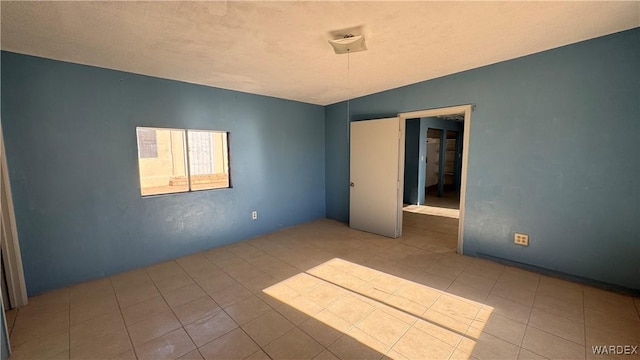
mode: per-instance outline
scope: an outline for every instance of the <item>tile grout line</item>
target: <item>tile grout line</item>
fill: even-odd
[[[400,340],[407,332],[414,328],[418,331],[423,332],[414,325],[421,320],[429,322],[428,320],[423,318],[424,314],[440,299],[442,295],[445,291],[434,289],[438,292],[438,296],[430,306],[423,312],[421,316],[417,316],[397,308],[394,306],[385,302],[373,299],[365,295],[358,293],[354,291],[354,293],[367,298],[376,302],[384,306],[387,306],[404,312],[409,316],[414,318],[414,322],[412,324],[408,324],[409,326],[396,340],[391,346],[386,349],[383,356],[387,354]],[[467,337],[466,332],[462,334],[457,331],[450,329],[450,331],[457,333],[462,337],[457,344],[453,346],[449,357],[453,355],[458,345],[462,340],[462,338]],[[409,285],[408,283],[394,291],[390,296],[396,295],[400,296],[396,293]],[[481,307],[475,312],[474,319],[482,308]],[[360,319],[358,323],[362,322],[366,317],[370,315],[370,313],[361,319]],[[357,327],[357,324],[352,324],[349,329]],[[322,280],[332,284],[329,280],[321,279]],[[467,331],[471,326],[471,324],[467,325]],[[467,263],[465,269],[471,264],[472,263]],[[396,319],[398,318],[390,314],[388,314]],[[312,274],[308,274],[314,277],[316,276]],[[398,319],[399,320],[404,322],[402,319]],[[442,341],[441,339],[435,338],[436,339]],[[339,283],[335,285],[340,286]],[[409,280],[408,282],[413,282]],[[376,310],[374,309],[372,312]]]
[[[244,329],[240,327],[240,328],[245,334],[249,338],[271,359],[274,359],[267,353],[266,349],[269,345],[284,337],[292,331],[296,329],[302,332],[310,338],[315,342],[319,344],[322,348],[328,350],[325,346],[321,344],[310,335],[296,325],[285,317],[286,320],[290,322],[294,327],[290,329],[283,334],[264,345],[264,347],[256,342]],[[314,357],[321,353],[322,351],[318,352]],[[281,313],[280,315],[284,317]]]
[[[471,322],[467,327],[465,331],[465,335],[467,335],[468,331],[472,328],[473,323],[482,309],[481,305],[476,312],[474,316],[474,318]],[[449,359],[451,359],[451,358],[457,349],[458,347],[462,342],[465,337],[465,336],[461,336],[458,342],[454,347],[450,355],[449,354]],[[478,341],[480,336],[476,339],[475,343],[477,344],[477,339]],[[473,354],[469,354],[470,357]]]
[[[160,290],[157,285],[155,281],[148,272],[145,267],[145,271],[151,280],[154,286],[167,306],[171,312],[177,319],[180,325],[180,327],[189,338],[197,351],[199,349],[195,342],[191,336],[186,330],[185,326],[177,315],[172,307],[168,303],[164,295]],[[176,262],[176,265],[182,269],[196,285],[200,286],[182,267],[175,259],[171,261]],[[148,342],[152,341],[158,338],[166,335],[176,330],[174,330],[166,334],[164,334],[154,339],[149,340]],[[175,289],[171,291],[178,290],[185,288],[183,287]],[[202,291],[209,296],[202,288]],[[213,299],[211,300],[215,303]]]
[[[517,357],[519,358],[520,357],[520,353],[522,350],[522,342],[524,341],[524,337],[526,333],[527,327],[529,322],[527,318],[527,324],[523,324],[525,327],[525,333],[523,334],[522,335],[522,339],[520,339],[520,344],[515,344],[509,341],[497,336],[495,337],[510,344],[514,345],[518,347],[518,352]],[[500,273],[493,283],[493,284],[489,290],[489,294],[487,295],[487,299],[488,298],[500,279],[507,269],[507,267],[503,265],[502,271],[501,269]],[[512,301],[518,304],[523,305],[515,301],[511,300],[503,297],[499,295],[494,294],[492,295],[507,300]],[[507,316],[503,315],[501,315],[508,319],[512,321],[514,321],[520,324],[522,324],[522,323]],[[540,281],[538,278],[538,282],[536,285],[536,295],[538,291],[538,287],[540,286]],[[531,309],[529,312],[529,316],[531,316],[531,310],[533,310],[533,304],[531,305]],[[535,294],[534,297],[533,301],[535,304]],[[492,334],[486,333],[490,335]],[[482,304],[485,305],[487,304]],[[496,335],[491,335],[494,336]],[[531,350],[526,350],[529,351]]]
[[[388,347],[382,355],[388,357],[389,352],[392,351],[393,347],[413,328],[415,323],[414,324],[410,324],[410,326],[398,336],[396,340]],[[418,329],[416,328],[416,330],[420,330]]]
[[[196,348],[196,350],[204,359],[204,357],[200,351],[200,348],[205,346],[237,329],[239,329],[250,339],[258,346],[260,350],[266,354],[271,358],[266,352],[263,347],[255,342],[251,336],[249,336],[239,323],[228,314],[222,306],[215,301],[209,293],[204,290],[196,280],[188,272],[180,263],[174,260],[179,267],[183,270],[206,295],[208,297],[218,306],[220,310],[215,313],[223,312],[236,324],[236,328],[232,329],[229,331],[199,346],[195,342],[191,336],[185,328],[186,325],[183,325],[181,321],[178,319],[182,327],[193,343]],[[257,295],[248,289],[240,282],[235,279],[232,275],[228,273],[222,268],[216,264],[207,257],[203,255],[206,261],[207,261],[218,268],[225,274],[233,279],[240,285],[251,293],[252,295],[257,297]],[[276,311],[273,307],[265,302],[265,304],[271,308],[271,310]],[[177,319],[177,316],[170,305],[169,308],[174,314]],[[229,250],[233,255],[241,259],[236,254]],[[158,290],[160,294],[166,302],[163,294]],[[227,307],[231,306],[236,303],[229,304]],[[194,323],[201,319],[199,319],[187,325]],[[232,286],[230,286],[223,289],[218,290],[223,290]],[[247,357],[252,355],[258,351],[247,356]],[[212,315],[206,316],[208,317],[214,316]],[[250,265],[252,264],[246,262]],[[263,273],[265,272],[261,270]],[[239,302],[243,300],[237,301]]]
[[[534,298],[530,308],[529,313],[525,327],[525,333],[523,334],[518,351],[518,358],[522,350],[522,346],[527,333],[527,330],[529,326],[529,323],[533,310],[538,294],[542,277],[542,275],[538,274],[538,278],[536,286],[536,290],[534,294]],[[529,352],[531,350],[525,349]]]
[[[130,335],[129,330],[123,315],[121,306],[116,293],[111,277],[107,277],[107,278],[111,287],[118,306],[119,311],[121,319],[122,319],[125,330],[129,339],[130,345],[136,359],[138,359],[138,357],[137,352]],[[146,269],[145,272],[146,274]]]
[[[322,344],[310,334],[304,330],[304,329],[297,325],[293,324],[295,328],[296,328],[308,336],[321,346],[325,350],[330,352],[329,347],[334,344],[337,340],[345,334],[344,334],[340,336],[334,340],[327,346],[326,346]],[[315,355],[314,357],[318,355],[324,351],[321,351],[321,352]],[[273,359],[269,354],[266,355]],[[301,324],[307,321],[308,319],[304,321]],[[265,353],[267,352],[263,350]],[[309,317],[312,318],[314,317]]]
[[[527,321],[527,328],[531,327],[532,328],[538,330],[547,334],[558,338],[576,345],[581,346],[585,348],[585,357],[586,355],[586,328],[585,331],[585,344],[583,345],[576,342],[572,340],[566,338],[562,336],[557,335],[550,332],[545,329],[532,325],[530,325]],[[535,303],[535,299],[537,296],[538,291],[539,287],[539,283],[536,291],[536,295],[534,298],[534,305]],[[524,350],[526,350],[533,353],[538,354],[531,350],[527,349]],[[582,326],[586,327],[586,321],[584,321]],[[566,317],[562,317],[562,318],[568,320],[573,321],[575,320],[564,318]],[[543,309],[538,311],[543,311],[544,313]],[[532,306],[532,311],[533,309],[533,304]],[[581,290],[582,292],[582,287]],[[584,299],[583,302],[584,304]],[[583,308],[584,310],[584,305]]]
[[[258,345],[258,346],[260,349],[256,351],[244,358],[245,359],[247,359],[252,356],[260,352],[264,353],[268,358],[269,359],[273,360],[273,356],[272,358],[263,348]],[[204,359],[204,356],[203,357]]]
[[[236,323],[238,326],[237,328],[232,330],[217,338],[207,343],[208,344],[228,334],[232,331],[238,329],[244,333],[252,342],[258,346],[259,350],[245,357],[245,359],[257,352],[261,351],[267,355],[271,360],[272,358],[261,345],[256,342],[240,325]],[[283,336],[287,334],[289,332],[288,330],[285,334],[281,335],[278,339]],[[276,340],[275,338],[272,342]],[[234,322],[236,321],[232,319]],[[266,347],[268,344],[264,346]],[[203,345],[204,346],[207,344]]]
[[[193,323],[201,319],[198,319],[188,324],[184,325],[177,315],[172,307],[168,303],[164,295],[157,286],[155,281],[148,272],[146,268],[144,268],[145,272],[152,282],[154,286],[169,309],[178,321],[180,327],[189,338],[194,346],[196,351],[204,358],[200,352],[198,346],[193,339],[185,327]],[[184,269],[175,259],[171,261],[176,263],[176,264],[206,295],[204,295],[208,297],[221,309],[206,317],[212,316],[223,310],[215,300],[213,300],[209,294],[201,288],[199,284]],[[140,345],[143,345],[154,340],[178,330],[179,329],[174,329],[174,330],[150,340]],[[192,285],[187,285],[177,289],[171,290],[173,291],[182,289],[187,286],[191,286]],[[205,346],[216,339],[213,339],[201,346]],[[230,332],[230,331],[220,336],[221,337],[225,335]],[[192,301],[191,302],[198,300],[199,298]],[[184,354],[180,356],[187,355]]]
[[[353,293],[361,296],[373,301],[389,307],[393,308],[410,316],[415,316],[407,311],[398,307],[378,299],[373,298],[370,296],[351,290],[329,280],[323,279],[312,274],[307,274],[317,278],[328,283],[346,290]],[[459,334],[460,335],[465,336],[467,335],[462,334],[458,331],[451,329],[447,328],[448,330]],[[424,321],[431,322],[430,320],[422,318]],[[437,290],[441,292],[443,291]],[[389,295],[393,295],[392,293]],[[438,289],[433,289],[436,290]],[[383,291],[386,292],[388,291]]]
[[[445,290],[449,290],[449,289],[471,264],[473,262],[470,262],[466,264],[465,265],[462,269],[459,274],[455,276],[455,277],[443,292],[447,292],[448,294],[457,296],[457,295],[449,293],[449,292]],[[436,263],[442,259],[441,257]],[[457,254],[457,252],[454,252],[454,254]],[[462,255],[460,256],[465,256],[463,255]]]
[[[459,337],[461,338],[457,341],[456,345],[453,346],[448,358],[450,359],[453,356],[465,337],[467,336],[467,333],[473,324],[473,322],[477,317],[479,313],[482,309],[481,305],[476,312],[473,319],[471,321],[464,333],[464,335]],[[456,275],[456,276],[447,287],[447,291],[450,288],[473,262],[469,262],[469,263],[465,265],[460,274]],[[434,263],[429,266],[425,268],[421,275],[427,273],[428,273],[427,270],[434,265],[444,257],[446,255],[441,255]],[[425,311],[422,315],[423,316],[438,300],[442,295],[443,292],[446,292],[446,290],[440,292],[440,294],[436,300]],[[497,278],[496,280],[494,280],[492,285],[488,292],[487,297],[491,294],[491,291],[497,282]],[[422,250],[424,250],[424,247],[421,247]],[[459,254],[463,256],[465,255],[461,254]],[[457,254],[457,252],[453,253]],[[419,319],[415,320],[419,321]],[[412,327],[414,326],[416,325],[412,325]]]
[[[350,326],[345,330],[341,336],[336,339],[330,344],[325,349],[333,354],[329,349],[330,346],[337,341],[343,336],[348,335],[346,333],[350,330],[358,327],[356,326],[360,323],[379,308],[374,306],[374,309],[369,312],[354,324],[350,324]],[[372,279],[367,281],[349,273],[342,270],[334,267],[335,271],[339,271],[359,279],[365,281],[365,284],[371,284],[369,283],[383,274],[377,274],[377,276]],[[385,355],[399,340],[413,325],[409,324],[410,325],[396,341],[386,350],[384,354],[381,354],[381,357]],[[320,280],[329,284],[332,284],[332,282],[325,280],[314,275],[306,272],[310,276],[312,276]],[[371,301],[375,300],[367,296],[361,294],[355,291],[349,291],[356,295],[363,296]],[[334,313],[326,307],[322,310],[330,311],[329,312],[339,317],[340,316]],[[373,301],[379,304],[386,305],[386,304],[379,301]],[[341,299],[336,299],[331,305],[336,302]],[[395,316],[388,314],[389,315],[397,319]],[[304,333],[304,329],[299,329],[302,330]],[[399,290],[399,289],[395,291],[397,292]],[[339,284],[338,286],[342,287]],[[331,265],[327,265],[331,267]],[[310,334],[307,335],[311,336]],[[399,319],[398,320],[403,321]],[[317,286],[320,284],[316,285]],[[385,310],[380,310],[383,311]]]
[[[175,317],[180,325],[180,327],[189,338],[197,351],[202,357],[202,355],[199,351],[199,347],[195,343],[193,339],[186,329],[185,326],[179,318],[172,307],[168,303],[164,295],[157,286],[156,282],[147,271],[147,268],[144,268],[145,272],[149,278],[165,303],[171,312]],[[171,261],[176,263],[177,266],[181,268],[186,275],[193,281],[195,285],[200,286],[184,269],[175,259],[171,260]],[[140,345],[143,345],[161,337],[176,331],[179,329],[175,329],[165,334],[161,335]],[[173,290],[172,291],[183,289],[185,287],[191,285],[187,285]],[[206,296],[210,297],[208,293],[202,289],[201,289],[206,295]],[[218,305],[212,298],[211,300]],[[191,352],[190,350],[187,354]],[[187,355],[184,354],[180,356]],[[196,301],[197,299],[192,301]]]

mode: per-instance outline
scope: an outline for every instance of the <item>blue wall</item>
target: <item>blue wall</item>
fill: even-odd
[[[349,144],[348,139],[349,127],[347,119],[347,104],[344,102],[325,107],[325,168],[326,203],[327,217],[347,222],[349,215],[349,186],[350,182],[349,177]],[[331,138],[326,138],[329,134]]]
[[[351,119],[375,118],[410,111],[473,103],[477,105],[470,126],[470,137],[464,232],[464,250],[466,254],[491,256],[531,265],[557,272],[634,289],[640,288],[640,161],[640,28],[631,30],[440,78],[351,100]],[[327,106],[325,124],[327,217],[348,221],[348,162],[346,120],[343,103]],[[530,234],[530,247],[520,247],[513,244],[513,235],[516,231]]]
[[[258,235],[325,216],[324,107],[189,84],[139,75],[2,52],[2,117],[17,223],[27,287],[30,295],[89,279],[111,274]],[[149,126],[223,130],[230,132],[230,153],[233,188],[144,198],[140,197],[135,126]],[[250,213],[255,209],[259,214],[258,221],[251,220]]]

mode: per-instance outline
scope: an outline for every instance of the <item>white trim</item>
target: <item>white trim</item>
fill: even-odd
[[[466,194],[467,167],[468,163],[470,126],[472,109],[472,104],[467,105],[463,105],[410,112],[398,113],[401,123],[401,136],[404,140],[405,134],[405,124],[407,119],[420,118],[464,113],[464,122],[463,145],[461,178],[460,197],[459,222],[458,235],[457,252],[463,254],[464,224],[465,202]],[[404,164],[404,152],[400,163]],[[403,195],[403,187],[401,187],[400,194]]]
[[[1,154],[0,163],[0,171],[1,175],[0,186],[0,199],[6,200],[4,209],[0,209],[1,217],[1,232],[2,239],[1,243],[2,247],[3,258],[6,267],[5,275],[7,279],[7,287],[12,308],[25,306],[28,302],[19,242],[18,237],[8,171],[5,147],[3,139],[0,142],[0,150]],[[0,127],[0,139],[4,135]]]
[[[399,123],[398,146],[399,148],[397,184],[397,217],[396,224],[397,228],[396,233],[396,238],[400,237],[402,236],[403,222],[403,199],[404,177],[404,170],[405,148],[405,125],[406,121],[399,117]]]
[[[6,316],[4,304],[4,296],[0,296],[0,309],[3,313],[1,326],[2,326],[4,337],[3,335],[3,339],[0,339],[0,350],[4,344],[5,340],[7,344],[7,354],[11,357],[11,348],[8,328],[6,320]],[[5,157],[4,154],[4,144],[2,134],[1,125],[0,128],[0,159]],[[4,236],[2,232],[0,232],[0,245],[1,245],[4,244]],[[2,246],[0,246],[0,256],[4,258],[5,252]],[[0,227],[2,227],[2,210],[0,206]],[[0,175],[0,187],[1,189],[3,184],[2,179]],[[2,191],[0,193],[0,202],[3,198]]]
[[[0,324],[3,328],[4,335],[7,343],[7,348],[8,346],[7,352],[10,358],[12,351],[11,352],[11,347],[8,328],[6,320],[6,314],[4,310],[4,305],[3,300],[1,295],[0,298],[0,305],[1,309],[3,312],[2,321],[3,319],[2,324]],[[4,339],[0,339],[0,349],[3,345],[2,343]]]

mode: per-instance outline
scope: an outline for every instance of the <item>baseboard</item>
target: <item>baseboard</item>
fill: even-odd
[[[540,273],[548,276],[579,283],[610,291],[632,296],[635,297],[640,297],[640,289],[635,289],[591,279],[564,273],[537,266],[519,262],[502,258],[479,252],[477,252],[477,257],[494,261],[502,264],[516,267]]]

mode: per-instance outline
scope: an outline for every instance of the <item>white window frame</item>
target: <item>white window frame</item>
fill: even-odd
[[[233,188],[231,178],[230,151],[230,132],[223,130],[193,129],[187,128],[167,128],[152,126],[136,126],[136,142],[138,150],[138,175],[141,196],[144,198],[194,192],[198,191],[217,190],[228,189]],[[140,158],[140,143],[138,137],[138,131],[141,130],[155,130],[178,131],[182,132],[183,136],[185,175],[187,182],[187,191],[166,192],[154,194],[142,194],[142,175],[140,172],[140,159],[149,159],[149,157]],[[192,183],[190,146],[189,145],[189,133],[207,133],[210,137],[210,144],[213,149],[215,142],[213,134],[220,133],[224,134],[226,142],[226,151],[223,151],[223,157],[227,157],[223,161],[224,168],[228,179],[228,185],[225,187],[219,187],[199,189],[194,189]],[[211,170],[211,174],[215,174],[215,151],[210,150]]]

